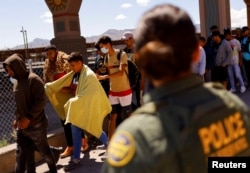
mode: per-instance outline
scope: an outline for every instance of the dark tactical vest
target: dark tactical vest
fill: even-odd
[[[179,95],[175,95],[171,98],[157,103],[148,103],[143,107],[137,110],[134,114],[147,114],[151,116],[154,115],[161,119],[163,129],[168,142],[175,146],[176,156],[174,157],[178,166],[180,173],[207,173],[207,158],[210,156],[250,156],[250,119],[248,110],[240,108],[240,104],[231,107],[225,108],[225,101],[231,101],[232,99],[231,95],[228,95],[220,89],[221,87],[214,84],[204,84],[207,89],[199,88],[195,91],[191,91],[185,96],[180,96],[181,99],[178,100]],[[165,164],[169,158],[168,152],[162,159],[159,159],[158,165],[154,168],[155,172],[169,172],[167,173],[176,172],[176,168],[171,168],[171,164]],[[223,100],[210,93],[216,93],[225,99]],[[191,97],[192,93],[192,92],[197,93]],[[182,100],[187,97],[187,100]],[[151,111],[159,109],[157,111]]]

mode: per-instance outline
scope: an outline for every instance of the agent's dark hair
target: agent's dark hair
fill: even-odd
[[[79,53],[81,52],[73,52],[69,55],[68,60],[69,64],[70,62],[74,62],[81,61],[83,64],[83,58],[81,54]]]
[[[138,53],[138,62],[141,67],[149,78],[160,79],[164,78],[167,76],[175,76],[185,71],[190,71],[193,53],[198,49],[198,40],[196,36],[195,29],[192,21],[187,13],[183,10],[170,4],[163,4],[155,7],[145,13],[139,21],[135,33],[135,48]]]
[[[112,41],[110,37],[106,35],[105,35],[101,37],[100,37],[98,41],[98,46],[100,43],[105,44],[110,43],[112,46]]]

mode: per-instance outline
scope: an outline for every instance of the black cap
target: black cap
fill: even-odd
[[[57,50],[56,46],[54,45],[49,45],[44,48],[45,51],[50,50]]]
[[[245,26],[243,28],[242,26],[241,33],[243,33],[247,30],[249,30],[249,27]]]
[[[212,36],[220,36],[220,32],[218,31],[213,31],[212,34]]]
[[[230,28],[226,27],[225,27],[223,31],[224,31],[224,35],[229,34],[231,34],[231,32]]]

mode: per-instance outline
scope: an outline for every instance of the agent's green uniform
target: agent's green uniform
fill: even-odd
[[[144,97],[145,105],[134,113],[135,114],[126,120],[119,126],[108,147],[107,159],[103,166],[102,173],[185,173],[207,173],[207,156],[224,156],[249,155],[250,131],[250,113],[248,107],[235,95],[222,88],[222,85],[210,83],[204,84],[197,77],[192,76],[154,90]]]

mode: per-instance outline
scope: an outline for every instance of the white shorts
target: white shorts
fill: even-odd
[[[132,92],[131,94],[124,96],[115,96],[109,95],[109,100],[112,106],[113,105],[119,104],[123,107],[126,106],[131,105],[132,99]]]

